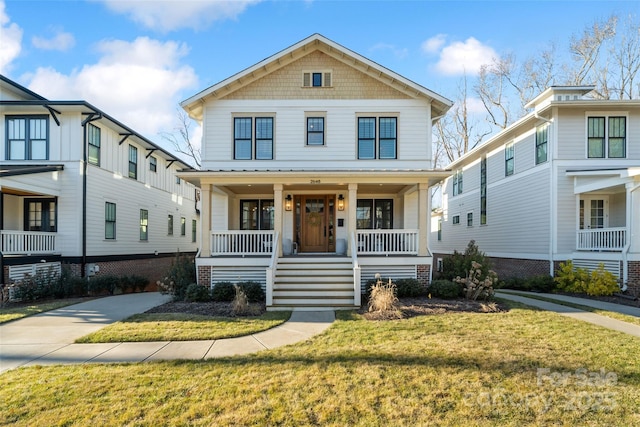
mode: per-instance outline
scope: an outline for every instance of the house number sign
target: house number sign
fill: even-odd
[[[320,184],[321,182],[321,180],[319,179],[311,179],[310,182],[310,184]]]

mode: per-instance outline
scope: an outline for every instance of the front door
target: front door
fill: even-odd
[[[314,195],[312,196],[300,196],[297,205],[299,212],[297,216],[296,226],[299,231],[299,252],[326,252],[335,250],[334,230],[333,226],[334,218],[334,196]]]
[[[608,227],[608,200],[605,195],[600,197],[586,197],[580,200],[580,208],[579,229],[595,229]]]

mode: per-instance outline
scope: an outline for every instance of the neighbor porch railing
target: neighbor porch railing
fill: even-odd
[[[229,230],[225,231],[213,231],[211,235],[211,256],[228,255],[271,255],[273,250],[274,240],[274,231],[250,230]]]
[[[618,227],[616,228],[608,228],[590,229],[578,230],[577,234],[576,245],[577,250],[590,251],[622,251],[626,243],[626,238],[627,232],[625,227]]]
[[[356,230],[356,242],[358,254],[379,254],[418,255],[418,230],[404,229],[390,229],[362,230]]]
[[[21,255],[54,253],[56,250],[56,237],[57,233],[53,232],[21,231],[5,230],[0,231],[1,243],[0,248],[3,255]]]

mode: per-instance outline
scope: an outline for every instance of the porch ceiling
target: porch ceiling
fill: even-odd
[[[291,185],[284,185],[283,192],[292,192],[299,193],[308,192],[312,193],[323,192],[327,193],[344,192],[348,192],[348,186],[345,184],[321,184],[317,185],[307,184],[295,184]],[[238,195],[261,194],[269,194],[273,192],[273,184],[247,184],[245,185],[228,185],[224,186],[224,190]],[[358,193],[400,193],[406,189],[408,185],[398,184],[363,184],[358,186]]]

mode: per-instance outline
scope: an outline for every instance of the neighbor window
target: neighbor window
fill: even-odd
[[[588,158],[626,158],[626,117],[588,117],[587,142]]]
[[[105,202],[105,239],[112,240],[116,238],[116,203]]]
[[[467,226],[469,227],[473,226],[473,213],[471,212],[470,211],[467,215]]]
[[[49,142],[48,127],[48,120],[46,116],[23,116],[19,117],[7,117],[6,122],[6,160],[48,160],[48,146]]]
[[[482,225],[486,224],[487,220],[487,160],[484,156],[481,161],[481,165],[480,188],[480,224]]]
[[[129,178],[136,179],[137,179],[137,163],[138,159],[137,148],[131,145],[129,145],[129,155],[128,170],[128,174]]]
[[[535,160],[536,164],[539,164],[547,161],[548,155],[548,124],[544,124],[536,128],[536,156]]]
[[[462,194],[463,190],[463,171],[460,169],[455,172],[453,176],[452,182],[453,190],[453,196],[457,195]]]
[[[57,208],[57,204],[55,199],[25,199],[24,210],[24,230],[27,231],[53,232],[57,231],[57,222],[56,218]]]
[[[140,240],[145,241],[149,240],[148,239],[148,210],[142,209],[140,209]]]
[[[452,223],[455,224],[459,224],[460,222],[460,216],[458,215],[456,215],[452,217]]]
[[[100,165],[100,157],[101,135],[101,130],[96,126],[90,123],[89,123],[87,127],[88,151],[88,163],[98,166]]]
[[[194,243],[196,242],[197,232],[197,222],[196,220],[192,220],[192,225],[191,229],[192,241]]]
[[[274,230],[274,218],[275,212],[274,201],[270,199],[264,200],[240,200],[240,230]]]
[[[360,117],[358,120],[358,159],[397,159],[397,117]]]
[[[149,157],[150,162],[149,163],[149,167],[150,171],[155,172],[157,172],[157,160],[154,156],[150,156],[152,157]]]
[[[181,217],[181,236],[185,236],[186,234],[186,219],[185,217]]]
[[[236,117],[234,120],[234,159],[239,160],[269,160],[273,159],[273,149],[274,121],[273,117]]]
[[[393,229],[393,199],[357,199],[356,216],[356,225],[358,229]]]
[[[325,132],[324,117],[307,117],[307,145],[324,145],[324,136]]]
[[[505,146],[505,176],[509,176],[513,174],[514,172],[514,152],[515,152],[513,143],[510,143]]]
[[[440,241],[442,240],[442,219],[438,219],[437,227],[437,240]]]
[[[170,237],[171,236],[173,235],[173,231],[174,221],[173,215],[169,214],[168,217],[167,229],[167,233]]]

